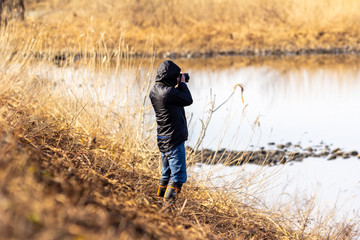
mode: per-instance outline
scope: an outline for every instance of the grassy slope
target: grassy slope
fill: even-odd
[[[176,210],[172,213],[161,212],[161,201],[155,195],[157,179],[153,178],[153,173],[139,170],[133,171],[129,164],[129,154],[140,166],[144,160],[135,153],[128,153],[122,146],[113,146],[111,151],[99,147],[97,143],[82,144],[82,139],[89,137],[80,130],[72,127],[58,116],[49,115],[46,108],[39,110],[37,104],[24,106],[13,97],[3,92],[0,98],[2,116],[0,120],[0,212],[1,216],[0,227],[2,238],[29,239],[71,239],[75,238],[100,239],[217,239],[221,236],[227,238],[249,238],[264,239],[299,238],[298,234],[294,233],[287,227],[280,227],[282,223],[276,223],[268,217],[276,217],[249,209],[238,203],[232,203],[229,197],[223,197],[191,184],[184,188],[183,195]],[[107,144],[109,140],[104,136],[95,141]]]

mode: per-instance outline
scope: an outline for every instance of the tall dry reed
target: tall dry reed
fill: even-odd
[[[29,34],[28,28],[32,32],[39,33],[42,29],[46,29],[41,42],[45,49],[52,50],[46,46],[62,51],[70,51],[72,47],[77,47],[81,44],[81,50],[85,50],[86,46],[98,47],[104,43],[111,49],[115,48],[119,38],[123,38],[132,52],[139,54],[150,54],[154,51],[159,54],[164,54],[173,52],[186,56],[195,56],[199,54],[250,52],[261,55],[265,51],[286,53],[312,49],[332,50],[350,52],[354,50],[359,50],[359,2],[354,0],[341,1],[337,0],[323,1],[298,0],[284,1],[248,0],[234,1],[205,0],[187,1],[173,0],[164,2],[159,0],[119,1],[61,1],[54,0],[43,2],[27,1],[27,15],[24,33]],[[85,38],[89,43],[78,41]]]

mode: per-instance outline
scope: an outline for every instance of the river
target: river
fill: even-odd
[[[195,103],[187,109],[188,116],[194,121],[190,122],[193,133],[188,145],[193,144],[201,127],[199,119],[204,119],[202,110],[209,109],[210,89],[215,97],[215,107],[224,102],[231,94],[235,85],[241,83],[244,87],[244,103],[242,103],[240,88],[237,88],[233,97],[213,114],[203,146],[207,148],[217,148],[219,143],[219,137],[226,131],[220,147],[232,149],[241,149],[251,146],[266,146],[269,142],[282,143],[290,142],[303,145],[304,147],[325,144],[336,146],[348,151],[360,149],[360,68],[349,66],[324,66],[315,68],[303,67],[279,69],[267,65],[262,66],[251,66],[218,70],[206,70],[186,69],[192,74],[189,84]],[[260,124],[253,124],[258,119]],[[246,105],[245,114],[243,112]]]
[[[336,63],[316,65],[308,64],[260,64],[226,68],[219,70],[188,68],[191,78],[189,84],[195,103],[186,109],[190,124],[191,133],[188,146],[194,146],[202,127],[201,118],[205,123],[206,113],[210,108],[210,93],[215,99],[215,107],[222,106],[213,113],[201,147],[210,149],[251,150],[262,147],[266,149],[276,149],[276,144],[298,144],[304,149],[310,146],[320,150],[326,146],[331,149],[339,148],[345,151],[360,151],[360,69],[356,61],[348,64]],[[347,159],[340,158],[330,162],[326,157],[305,159],[304,161],[269,167],[252,165],[231,167],[227,166],[217,167],[198,164],[191,169],[193,176],[209,182],[213,186],[227,186],[231,185],[235,188],[242,185],[242,180],[254,173],[253,183],[240,193],[254,199],[260,199],[262,204],[268,208],[277,208],[288,205],[296,206],[311,199],[315,201],[315,209],[322,212],[336,208],[339,216],[358,216],[360,209],[360,159],[354,157]],[[239,83],[244,86],[243,103],[240,88],[236,89],[234,95],[227,101],[234,90],[234,86]],[[274,147],[268,143],[275,143]]]

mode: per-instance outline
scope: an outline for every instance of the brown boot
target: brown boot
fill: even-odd
[[[177,196],[181,191],[182,184],[174,182],[169,182],[165,193],[164,199],[165,205],[166,207],[170,207],[174,206],[175,202],[176,202]]]
[[[168,181],[166,181],[160,180],[158,188],[157,195],[159,197],[164,197],[167,187],[168,183]]]

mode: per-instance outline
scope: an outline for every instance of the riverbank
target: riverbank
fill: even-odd
[[[281,62],[283,68],[289,65],[304,65],[316,67],[320,66],[336,64],[357,64],[360,57],[360,50],[336,49],[305,49],[294,52],[287,52],[267,50],[264,49],[258,52],[251,51],[237,52],[229,51],[231,52],[194,52],[190,54],[181,55],[174,52],[170,52],[162,54],[148,53],[125,52],[119,55],[116,51],[108,53],[104,52],[54,52],[36,52],[30,53],[30,56],[36,60],[45,60],[54,63],[59,66],[76,64],[78,62],[85,59],[109,59],[115,62],[119,57],[124,58],[130,57],[136,60],[150,59],[149,63],[153,57],[159,61],[162,59],[174,59],[186,66],[200,66],[205,58],[207,63],[214,63],[208,67],[221,69],[224,66],[228,67],[233,65],[235,60],[237,65],[242,64],[241,66],[263,64],[267,62],[272,65],[277,62]],[[16,51],[14,55],[18,54]]]
[[[280,212],[258,210],[256,206],[246,205],[240,202],[229,192],[215,191],[196,182],[188,182],[184,187],[177,204],[172,212],[162,211],[162,201],[155,195],[157,184],[156,171],[152,170],[147,160],[152,157],[151,151],[143,156],[144,150],[124,148],[125,144],[118,144],[109,136],[98,133],[97,138],[89,138],[85,128],[77,128],[72,124],[73,118],[68,119],[59,112],[54,115],[54,110],[44,105],[39,108],[40,99],[32,100],[25,104],[17,94],[4,91],[3,84],[0,99],[0,107],[2,114],[0,118],[0,212],[1,216],[0,227],[3,239],[42,239],[57,238],[110,239],[116,238],[127,239],[264,239],[325,239],[325,235],[338,237],[342,239],[355,239],[358,233],[355,224],[350,222],[337,223],[336,227],[319,222],[321,229],[313,229],[303,225],[307,220],[297,223],[285,216]]]
[[[161,199],[156,197],[157,182],[156,161],[157,156],[147,147],[137,148],[131,137],[118,139],[102,131],[97,132],[96,137],[89,135],[90,125],[79,124],[84,116],[75,111],[71,112],[67,111],[64,102],[60,105],[53,101],[53,96],[48,98],[45,92],[26,91],[40,82],[33,82],[18,89],[21,93],[6,88],[4,81],[9,80],[2,77],[1,82],[0,108],[2,113],[0,119],[0,212],[1,216],[0,229],[3,239],[39,239],[62,238],[103,239],[217,239],[221,238],[232,239],[240,238],[273,239],[289,238],[294,239],[320,239],[320,232],[312,232],[306,233],[296,229],[296,225],[280,214],[262,210],[256,210],[256,206],[242,204],[230,193],[224,194],[220,191],[215,191],[194,181],[189,181],[184,187],[177,204],[172,212],[163,211]],[[337,228],[336,233],[349,235],[349,226]],[[74,122],[74,116],[79,119]]]

